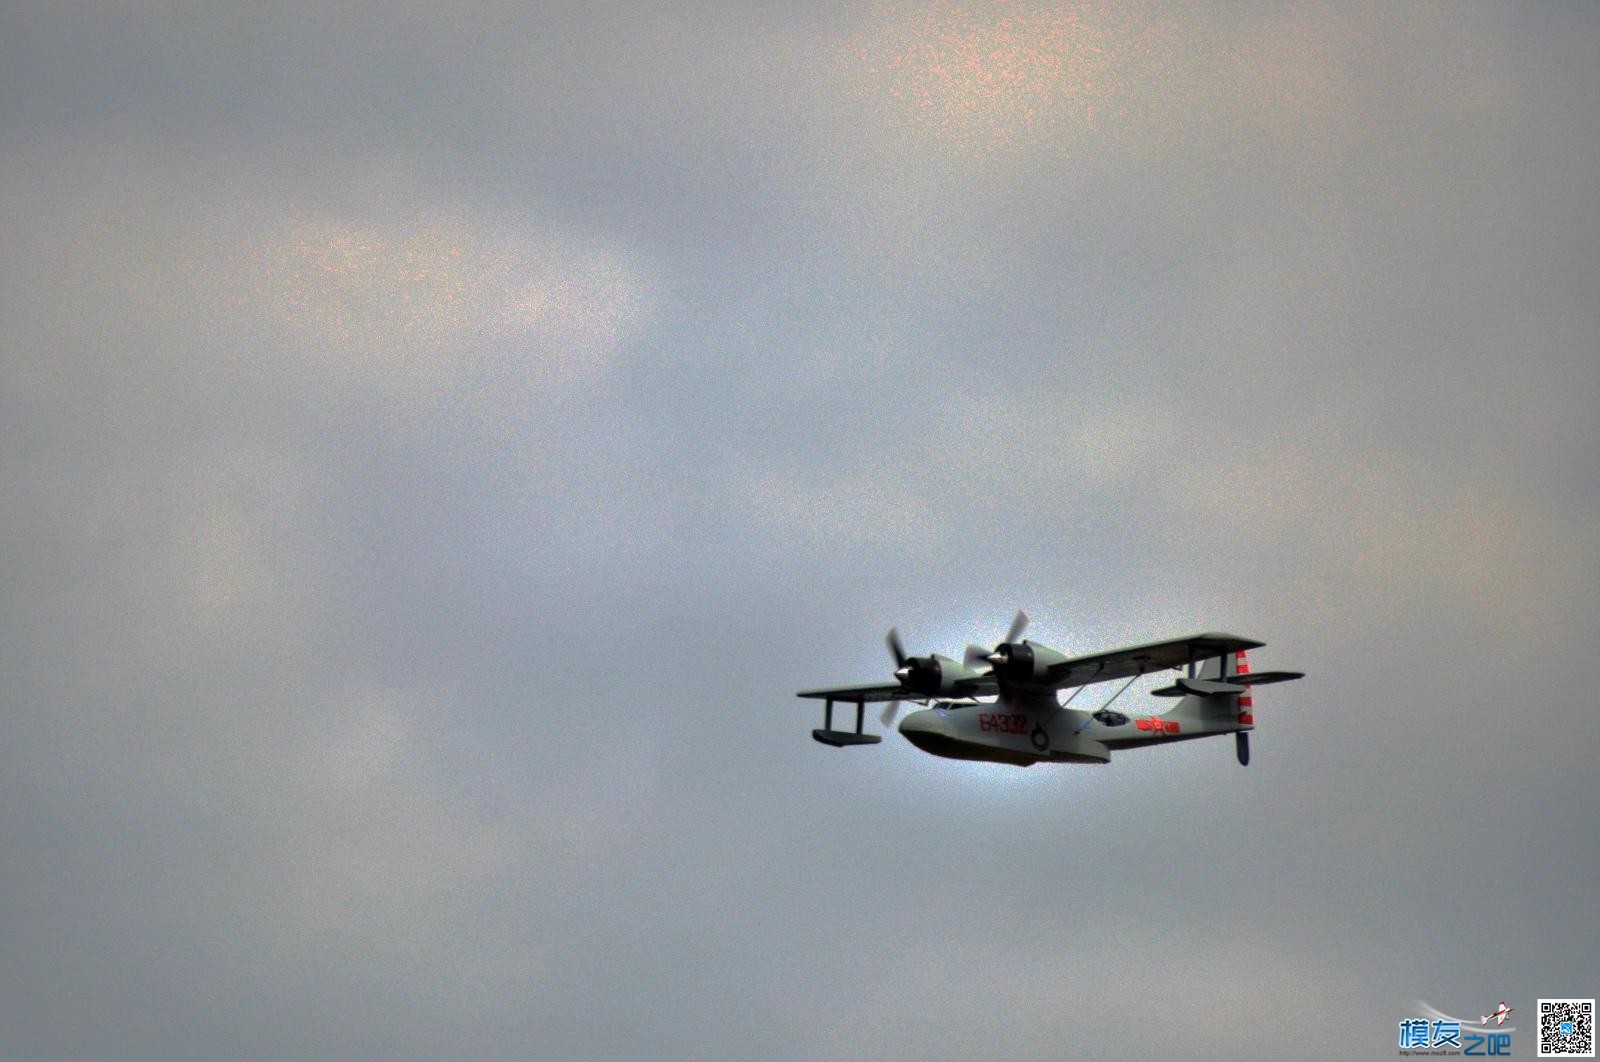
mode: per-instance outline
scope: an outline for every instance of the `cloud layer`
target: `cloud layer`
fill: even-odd
[[[977,1055],[1280,1057],[1285,1014],[1310,1058],[1385,1051],[1416,998],[1450,1011],[1593,989],[1586,884],[1600,867],[1586,657],[1598,637],[1596,278],[1597,19],[1582,9],[1305,6],[1285,9],[899,3],[742,17],[720,10],[285,7],[266,13],[40,5],[7,13],[1,39],[0,490],[10,562],[0,583],[2,1027],[18,1057],[970,1057]],[[1021,604],[1040,639],[1073,651],[1218,627],[1268,640],[1260,664],[1312,673],[1262,696],[1255,764],[1203,742],[1122,756],[1106,771],[1021,769],[933,760],[893,737],[860,756],[816,747],[795,688],[884,676],[883,630],[898,623],[918,653],[991,641]]]

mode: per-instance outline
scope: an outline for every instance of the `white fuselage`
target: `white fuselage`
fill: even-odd
[[[909,714],[900,724],[900,732],[920,749],[943,757],[1024,765],[1042,762],[1108,763],[1113,750],[1174,742],[1253,729],[1230,714],[1204,717],[1181,706],[1163,714],[1126,714],[1122,724],[1095,718],[1093,713],[1069,708],[1048,706],[1021,708],[1003,703],[943,704]]]

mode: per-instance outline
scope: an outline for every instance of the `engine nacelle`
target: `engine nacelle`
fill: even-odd
[[[923,657],[908,657],[902,667],[895,672],[896,678],[908,689],[927,696],[953,695],[960,683],[979,677],[979,673],[968,669],[958,661],[936,654]]]
[[[1025,640],[1021,642],[1003,644],[989,657],[997,676],[1006,681],[1026,684],[1044,679],[1051,667],[1067,661],[1065,654],[1044,645]]]

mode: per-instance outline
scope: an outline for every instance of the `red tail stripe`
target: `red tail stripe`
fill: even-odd
[[[1240,711],[1240,722],[1253,724],[1253,717],[1251,713],[1253,709],[1253,692],[1246,686],[1246,691],[1239,696],[1238,704]],[[1244,675],[1251,673],[1246,651],[1241,651],[1237,654],[1236,663],[1236,674]]]

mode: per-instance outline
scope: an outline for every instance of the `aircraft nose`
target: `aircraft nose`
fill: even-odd
[[[899,726],[900,733],[919,748],[926,748],[929,742],[943,735],[944,731],[944,722],[934,710],[922,710],[910,714],[903,718]]]

